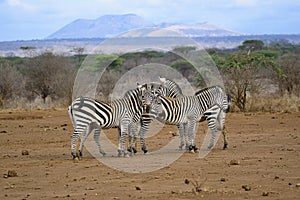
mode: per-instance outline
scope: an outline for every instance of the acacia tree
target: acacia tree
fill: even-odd
[[[226,75],[225,82],[229,91],[233,98],[233,100],[237,106],[241,111],[245,111],[246,109],[247,98],[248,92],[254,92],[257,88],[259,83],[255,80],[260,77],[258,72],[264,67],[271,66],[273,67],[274,65],[273,61],[262,54],[253,52],[253,53],[246,52],[242,51],[243,52],[239,52],[235,52],[228,55],[225,60],[221,65],[221,67],[224,71],[225,77]]]
[[[29,60],[23,72],[26,78],[26,87],[27,91],[31,91],[31,94],[35,94],[41,97],[45,103],[46,98],[49,96],[56,98],[70,96],[69,93],[71,92],[74,79],[75,76],[74,69],[71,64],[70,60],[66,58],[61,56],[57,56],[51,53],[45,53],[41,55],[33,58]]]
[[[5,59],[0,59],[0,107],[3,107],[6,101],[12,99],[21,92],[23,87],[21,75],[16,69],[14,65],[12,63]]]
[[[84,54],[85,48],[83,47],[75,47],[70,51],[74,53],[74,57],[75,57],[77,62],[76,66],[79,67],[80,67],[80,66],[85,58],[87,56],[85,55]]]
[[[239,49],[245,50],[249,52],[252,51],[260,50],[263,49],[264,45],[263,41],[259,40],[246,40],[242,43],[243,44],[239,46]]]
[[[279,64],[281,69],[284,76],[279,77],[279,79],[277,79],[279,84],[279,88],[282,94],[286,91],[289,95],[294,94],[298,96],[300,96],[300,88],[299,90],[300,80],[299,76],[300,72],[300,54],[293,53],[289,53],[279,58]]]

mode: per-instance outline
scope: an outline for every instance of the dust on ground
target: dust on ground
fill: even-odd
[[[73,161],[70,152],[70,139],[73,129],[66,110],[33,110],[29,111],[0,111],[0,199],[118,199],[122,200],[133,199],[233,199],[295,199],[300,197],[300,113],[228,113],[226,120],[229,146],[228,150],[222,150],[223,143],[222,136],[215,147],[204,159],[200,159],[198,154],[185,153],[177,160],[165,168],[156,171],[145,173],[127,173],[110,168],[91,156],[87,150],[83,151],[83,158],[77,163]],[[166,144],[174,135],[177,131],[175,126],[166,126],[160,134],[147,139],[148,148],[150,152]],[[206,123],[199,125],[197,136],[197,145],[200,146],[206,132]],[[104,130],[106,135],[117,135],[117,129]]]

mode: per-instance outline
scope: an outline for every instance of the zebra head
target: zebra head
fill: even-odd
[[[163,77],[159,77],[159,79],[162,83],[160,89],[159,87],[158,93],[159,93],[163,96],[167,96],[173,98],[184,96],[183,95],[182,91],[178,84],[173,81]]]
[[[151,89],[148,84],[141,84],[137,83],[138,87],[137,88],[139,92],[139,100],[140,100],[143,107],[144,111],[149,110],[151,103]]]
[[[155,116],[155,118],[159,120],[163,120],[165,116],[165,113],[164,108],[162,102],[163,97],[159,94],[154,92],[152,92],[150,96],[151,102],[150,109],[150,113]]]

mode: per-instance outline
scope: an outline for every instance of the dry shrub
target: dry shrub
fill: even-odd
[[[250,112],[296,112],[300,111],[300,97],[298,97],[294,95],[285,95],[281,97],[263,97],[253,96],[249,98],[246,110]]]

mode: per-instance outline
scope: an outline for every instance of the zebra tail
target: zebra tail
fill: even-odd
[[[232,101],[232,96],[228,93],[227,94],[227,98],[228,106],[227,107],[226,112],[227,114],[230,110],[231,105]]]
[[[73,114],[74,114],[73,111],[72,105],[71,104],[68,108],[68,113],[71,121],[74,128],[76,127],[76,121]]]
[[[79,97],[80,99],[80,103],[78,107],[77,108],[73,107],[73,105],[74,101],[68,108],[68,111],[70,119],[74,128],[76,127],[76,120],[74,114],[74,110],[77,111],[75,110],[80,110],[83,106],[84,102],[84,98],[83,97]]]

